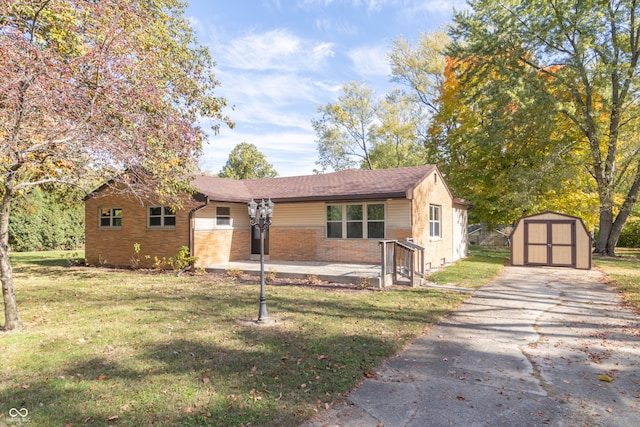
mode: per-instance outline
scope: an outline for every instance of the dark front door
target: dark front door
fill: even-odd
[[[251,255],[260,255],[260,230],[256,227],[252,227],[251,246]],[[269,230],[267,229],[264,233],[264,254],[267,255],[269,254]]]
[[[564,266],[575,267],[576,258],[575,251],[576,232],[575,231],[575,221],[567,220],[525,220],[524,252],[525,264],[530,265]]]

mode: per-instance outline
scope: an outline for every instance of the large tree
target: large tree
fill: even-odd
[[[230,153],[227,161],[218,176],[225,178],[238,179],[236,180],[246,179],[269,178],[278,176],[277,172],[270,163],[268,163],[264,154],[259,151],[255,145],[246,142],[242,142],[235,147]]]
[[[34,188],[45,184],[76,185],[107,181],[142,195],[167,200],[188,189],[188,174],[195,169],[204,134],[196,124],[200,116],[212,117],[216,125],[228,121],[222,114],[225,100],[214,95],[213,90],[218,84],[211,72],[213,64],[207,50],[198,45],[188,22],[183,16],[184,4],[176,0],[116,0],[104,1],[82,0],[0,0],[0,277],[4,298],[5,331],[22,326],[16,304],[12,271],[8,250],[8,227],[12,202]]]
[[[375,139],[377,130],[376,117],[376,101],[373,90],[365,85],[354,82],[350,82],[343,85],[342,94],[337,101],[318,108],[320,116],[312,120],[312,125],[318,136],[319,164],[323,170],[331,169],[336,171],[350,168],[362,164],[364,169],[373,169],[370,156],[371,150],[375,144]]]
[[[566,0],[470,0],[468,10],[456,13],[451,34],[454,42],[448,53],[459,61],[459,74],[468,79],[485,80],[500,75],[504,90],[483,94],[499,99],[507,93],[512,96],[519,111],[525,111],[531,106],[538,111],[542,101],[549,107],[545,114],[531,114],[528,119],[542,127],[547,127],[550,119],[556,130],[557,137],[562,131],[573,138],[572,145],[566,148],[574,150],[574,158],[583,159],[597,189],[599,210],[599,230],[595,252],[606,255],[613,255],[621,231],[637,199],[640,186],[640,140],[637,135],[640,118],[637,102],[640,95],[640,80],[638,74],[638,60],[640,56],[640,26],[638,21],[640,9],[636,1],[587,0],[578,2]]]

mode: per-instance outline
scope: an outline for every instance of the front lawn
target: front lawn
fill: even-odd
[[[0,333],[0,425],[26,421],[35,426],[100,425],[142,426],[155,425],[295,426],[339,400],[365,377],[373,375],[383,360],[392,356],[467,298],[468,294],[441,290],[404,288],[376,291],[341,286],[331,287],[280,284],[267,286],[267,302],[272,325],[254,325],[258,310],[259,287],[256,281],[244,282],[206,275],[184,276],[69,266],[68,260],[59,252],[16,254],[12,256],[19,309],[25,328],[19,331]],[[478,269],[473,256],[455,265]],[[28,418],[21,420],[11,408],[28,410]],[[485,279],[495,276],[502,267],[496,264]]]
[[[594,265],[605,273],[608,281],[616,285],[623,294],[628,303],[640,311],[640,249],[631,249],[617,248],[616,253],[617,257],[594,257]]]

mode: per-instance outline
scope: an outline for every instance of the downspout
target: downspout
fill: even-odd
[[[204,196],[205,200],[203,205],[197,206],[189,212],[189,235],[188,244],[190,256],[195,256],[195,213],[199,210],[209,205],[209,200],[208,196]]]

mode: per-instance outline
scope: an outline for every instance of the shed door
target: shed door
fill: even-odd
[[[575,221],[571,220],[525,220],[524,227],[524,257],[525,265],[539,265],[576,267],[575,244],[576,238]]]

